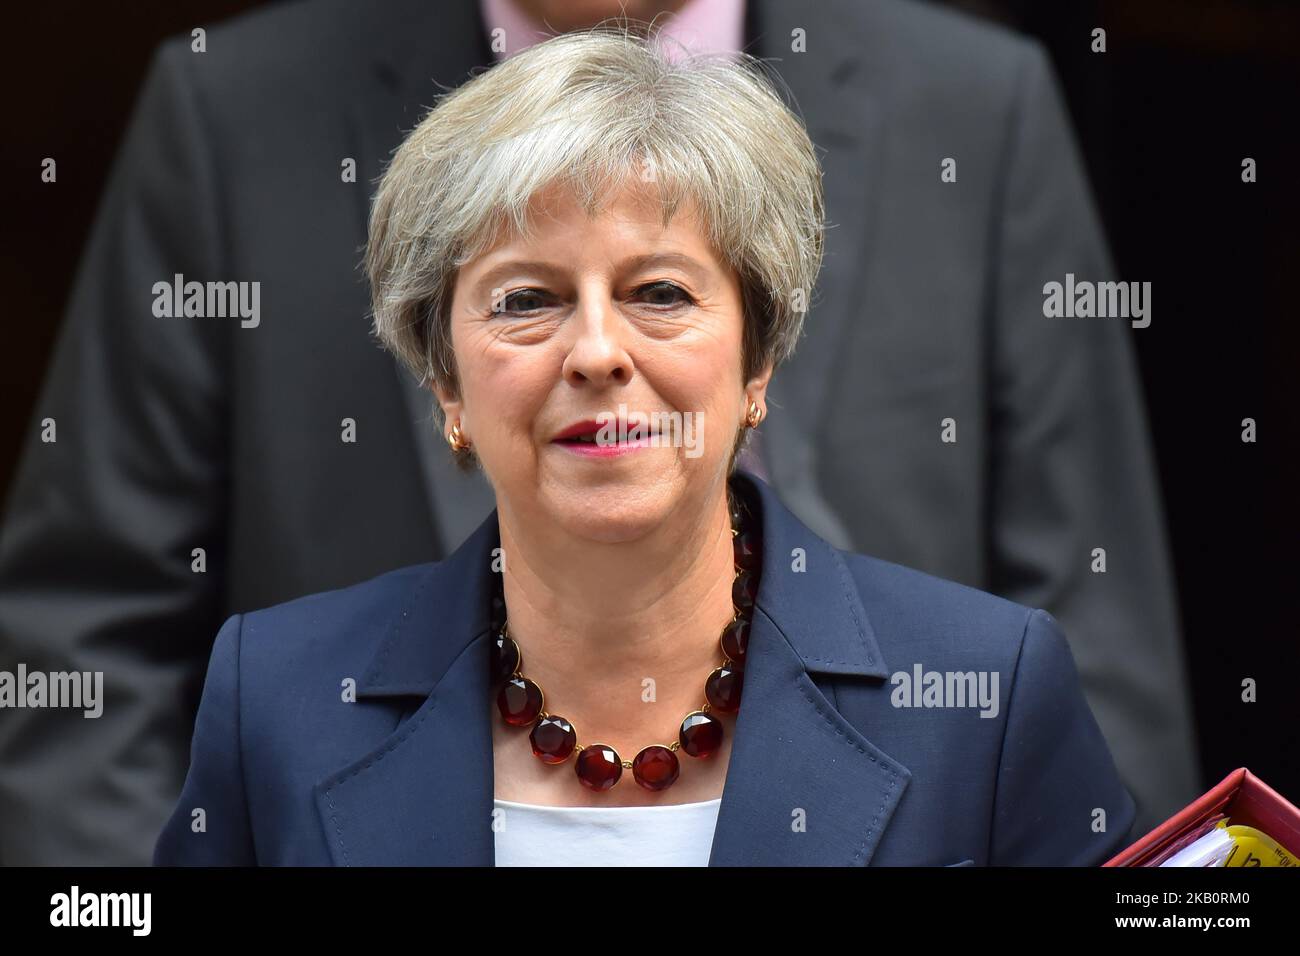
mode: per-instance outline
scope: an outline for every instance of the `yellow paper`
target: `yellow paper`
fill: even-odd
[[[1235,844],[1222,865],[1229,867],[1297,867],[1297,858],[1269,836],[1256,828],[1239,824],[1229,824],[1225,819],[1216,825],[1226,829]]]

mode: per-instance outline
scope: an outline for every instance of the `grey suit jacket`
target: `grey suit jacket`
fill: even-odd
[[[79,711],[21,710],[0,713],[0,863],[145,863],[185,779],[192,723],[213,638],[224,618],[450,554],[494,507],[486,481],[457,473],[432,422],[433,403],[370,338],[360,260],[369,198],[387,157],[439,92],[491,62],[477,5],[403,0],[378,6],[328,0],[274,6],[209,30],[206,54],[191,53],[187,36],[157,50],[88,243],[0,533],[0,669],[103,671],[104,716],[87,721]],[[1087,698],[1139,809],[1137,832],[1194,796],[1198,782],[1166,542],[1131,345],[1119,320],[1043,318],[1042,285],[1055,279],[1115,277],[1049,63],[1036,44],[963,16],[900,0],[809,5],[761,0],[750,7],[748,51],[772,60],[823,155],[829,222],[825,266],[797,355],[775,375],[763,447],[772,482],[792,511],[825,540],[1049,610],[1069,637]],[[252,329],[233,319],[160,319],[151,314],[154,282],[186,279],[261,282],[261,323]],[[808,53],[790,51],[793,29],[806,31]],[[940,181],[943,159],[956,159],[957,182]],[[44,418],[57,421],[57,442],[40,440]],[[1106,550],[1106,572],[1091,571],[1094,548]],[[340,179],[345,159],[357,161],[357,182]],[[941,441],[943,420],[955,421],[956,442]],[[340,440],[344,418],[355,422],[355,442]]]

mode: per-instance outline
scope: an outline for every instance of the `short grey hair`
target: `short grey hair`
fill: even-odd
[[[801,120],[787,107],[764,63],[748,54],[687,56],[675,64],[659,49],[657,29],[643,35],[625,25],[605,25],[561,35],[524,50],[443,95],[397,149],[381,180],[371,209],[365,267],[370,283],[375,335],[426,385],[434,382],[460,394],[450,332],[450,307],[457,269],[490,249],[506,226],[531,236],[527,210],[533,195],[554,183],[567,182],[590,216],[628,177],[657,185],[666,225],[685,199],[695,203],[714,251],[739,277],[746,314],[742,366],[747,381],[770,361],[777,366],[794,352],[821,264],[825,223],[821,167]]]

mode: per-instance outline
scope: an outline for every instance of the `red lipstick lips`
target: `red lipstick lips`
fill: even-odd
[[[561,431],[554,437],[552,441],[562,441],[584,435],[594,436],[604,426],[592,419],[587,419],[572,424]]]
[[[640,438],[631,438],[620,442],[616,419],[611,419],[607,425],[592,419],[585,419],[567,426],[552,439],[552,443],[568,452],[590,458],[605,458],[622,456],[652,446],[653,431],[648,428],[641,429],[644,433]],[[598,435],[603,430],[610,439],[604,442],[597,441]]]

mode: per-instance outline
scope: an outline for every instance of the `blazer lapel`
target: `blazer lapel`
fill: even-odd
[[[763,533],[763,569],[752,627],[743,695],[709,865],[864,865],[869,862],[910,779],[909,771],[850,725],[814,680],[812,674],[884,680],[889,672],[850,575],[836,551],[799,522],[763,481],[740,471],[734,480],[757,506]],[[335,865],[494,865],[489,609],[493,550],[500,544],[495,510],[450,559],[427,568],[385,629],[385,636],[358,685],[356,707],[384,699],[410,713],[385,741],[318,782],[314,795]],[[807,572],[789,570],[795,549],[804,549]]]
[[[782,504],[769,484],[742,472],[736,480],[748,484],[761,513],[763,564],[748,650],[743,693],[710,860],[710,866],[867,865],[911,778],[907,768],[877,747],[839,713],[811,675],[815,674],[886,680],[889,671],[852,578],[837,551],[811,531]],[[795,555],[803,555],[805,571],[791,570]]]
[[[313,792],[334,863],[340,866],[493,865],[495,849],[491,820],[494,786],[492,755],[489,619],[492,550],[500,544],[495,510],[448,560],[428,567],[385,629],[385,635],[357,687],[355,707],[383,700],[407,710],[419,704],[379,746],[318,782]]]

